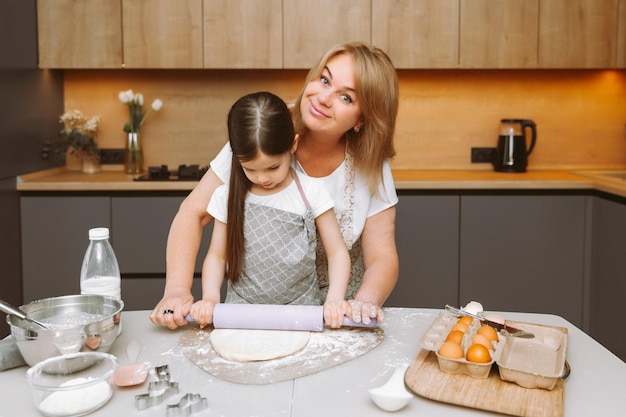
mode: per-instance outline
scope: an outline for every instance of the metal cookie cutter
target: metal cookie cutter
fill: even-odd
[[[187,417],[194,413],[199,412],[208,408],[208,403],[207,398],[203,397],[199,394],[193,394],[189,393],[184,395],[178,403],[174,404],[168,404],[166,410],[166,417]]]
[[[166,398],[179,393],[179,384],[176,382],[171,382],[170,377],[169,370],[167,365],[163,365],[155,368],[155,372],[157,380],[149,383],[147,394],[140,394],[135,396],[135,406],[138,410],[142,410],[161,404]]]

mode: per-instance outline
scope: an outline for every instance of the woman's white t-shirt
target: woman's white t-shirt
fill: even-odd
[[[357,241],[361,235],[367,218],[397,204],[398,199],[389,163],[385,162],[383,166],[383,181],[379,186],[380,197],[370,195],[369,187],[357,170],[355,176],[352,232],[353,230],[353,242]],[[343,212],[346,208],[345,199],[346,177],[346,166],[344,161],[336,170],[326,177],[314,177],[323,183],[334,201],[334,212]],[[227,184],[230,178],[232,151],[228,142],[210,164],[211,168],[221,181]],[[298,163],[295,168],[299,176],[309,176]]]

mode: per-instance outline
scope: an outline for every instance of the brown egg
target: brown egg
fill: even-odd
[[[454,330],[450,332],[446,338],[446,341],[451,341],[455,343],[460,345],[464,336],[464,333],[458,330]]]
[[[459,344],[449,341],[443,343],[438,351],[439,355],[445,358],[452,359],[459,359],[463,357],[463,350]]]
[[[481,334],[476,334],[472,339],[472,343],[475,344],[480,344],[486,347],[490,350],[493,350],[493,346],[490,340],[485,336]]]
[[[467,324],[459,322],[458,322],[452,327],[452,331],[456,330],[460,331],[464,333],[467,332],[467,331],[469,327]]]
[[[478,329],[477,334],[480,334],[484,336],[491,341],[497,342],[498,340],[498,336],[496,330],[492,327],[488,325],[483,325]]]
[[[487,363],[491,361],[491,356],[487,348],[481,344],[474,344],[469,347],[466,355],[466,359],[471,362],[478,363]]]
[[[463,316],[461,317],[460,317],[457,323],[464,323],[468,326],[471,326],[473,321],[473,318],[468,316]]]

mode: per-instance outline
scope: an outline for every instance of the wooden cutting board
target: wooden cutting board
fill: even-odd
[[[439,368],[435,352],[422,349],[413,363],[409,368],[405,376],[405,383],[413,392],[423,397],[438,401],[516,416],[539,417],[562,417],[564,413],[564,379],[559,379],[553,390],[535,389],[527,389],[510,382],[502,381],[495,365],[487,379],[477,379],[461,374],[449,374],[442,372]]]

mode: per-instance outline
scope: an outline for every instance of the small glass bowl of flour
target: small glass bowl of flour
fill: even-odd
[[[108,353],[98,352],[80,352],[51,358],[43,361],[27,370],[26,379],[32,393],[35,405],[42,414],[51,417],[65,417],[85,415],[105,405],[112,396],[114,387],[113,380],[113,375],[119,364],[116,358]]]

